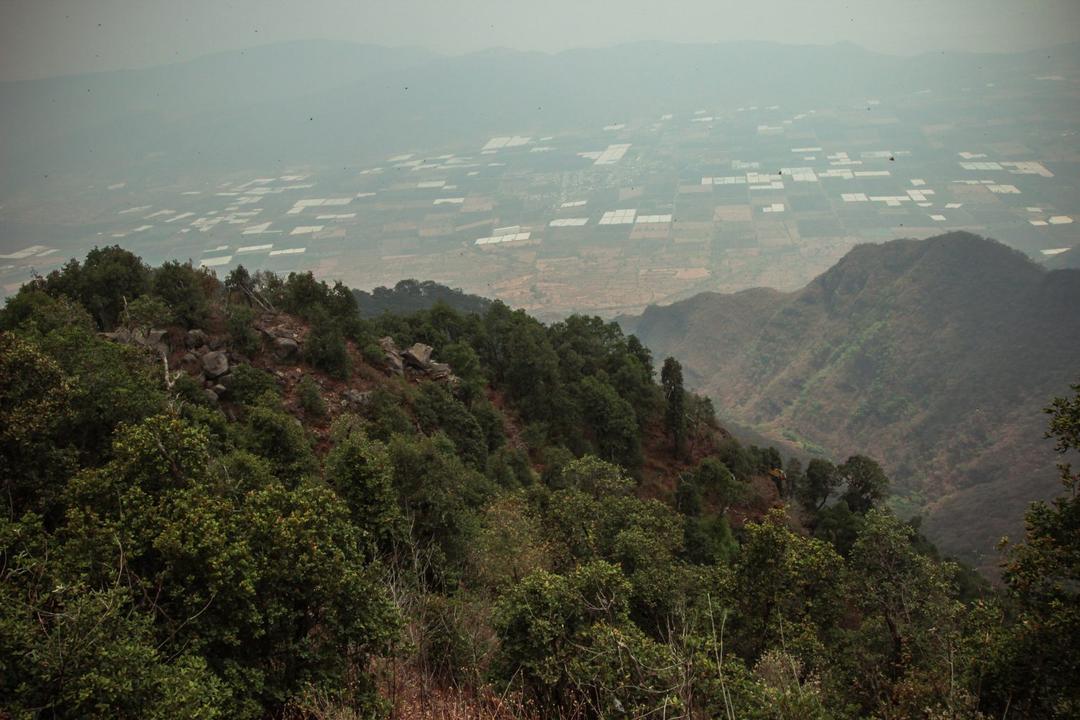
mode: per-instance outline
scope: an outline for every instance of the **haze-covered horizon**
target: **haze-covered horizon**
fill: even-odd
[[[1053,47],[1080,40],[1080,4],[1066,0],[1040,0],[1020,4],[1009,0],[960,0],[948,3],[916,2],[902,3],[829,1],[809,3],[786,0],[764,4],[686,0],[661,6],[636,0],[613,7],[600,3],[583,4],[560,0],[533,6],[477,0],[449,4],[418,0],[398,1],[391,10],[374,4],[324,0],[299,4],[245,0],[228,3],[169,3],[158,1],[135,3],[125,0],[34,2],[15,0],[0,6],[0,81],[39,79],[101,71],[148,68],[275,44],[316,40],[342,41],[396,48],[420,48],[454,56],[500,48],[551,53],[574,49],[602,48],[644,41],[701,44],[753,41],[825,46],[850,42],[875,53],[909,55],[947,51],[1010,53]]]
[[[1080,47],[1080,38],[1037,48],[1014,50],[953,50],[947,51],[932,49],[904,54],[871,48],[857,42],[845,39],[827,43],[789,42],[766,39],[726,39],[710,41],[655,39],[633,39],[592,46],[578,46],[554,49],[527,49],[496,45],[460,51],[446,51],[418,45],[382,43],[373,41],[318,37],[269,41],[236,48],[217,49],[180,59],[168,59],[143,65],[94,69],[79,68],[53,75],[10,79],[0,76],[0,84],[15,86],[92,76],[103,76],[167,70],[250,53],[264,53],[295,48],[332,48],[373,49],[413,54],[417,62],[442,59],[453,60],[488,57],[503,54],[556,58],[583,52],[617,51],[621,49],[643,47],[728,48],[747,47],[822,50],[847,48],[870,55],[903,60],[929,56],[946,55],[951,57],[978,56],[998,57],[1031,55],[1043,51],[1072,51]]]

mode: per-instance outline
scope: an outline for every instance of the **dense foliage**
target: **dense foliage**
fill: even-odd
[[[497,689],[502,713],[530,717],[920,718],[1075,717],[1080,712],[1078,475],[1063,464],[1064,497],[1030,510],[1026,542],[1009,547],[1002,591],[992,592],[961,566],[940,559],[914,522],[903,522],[883,506],[889,480],[870,457],[783,464],[775,448],[744,447],[717,429],[711,404],[684,391],[678,362],[665,361],[660,384],[649,351],[613,324],[577,315],[548,327],[497,302],[472,315],[439,304],[418,313],[361,319],[351,292],[304,275],[231,274],[225,283],[183,264],[152,269],[118,248],[108,248],[22,289],[0,314],[0,713],[16,718],[318,717],[330,705],[357,717],[384,717],[395,703],[401,676],[426,687]],[[218,402],[174,362],[193,341],[223,342],[235,364]],[[388,335],[401,346],[424,342],[455,371],[452,383],[391,372],[376,340]],[[1080,449],[1080,388],[1052,405],[1050,430],[1063,456]],[[306,330],[300,355],[283,362],[264,335],[265,323],[300,317]],[[175,350],[110,340],[97,330],[169,328]]]

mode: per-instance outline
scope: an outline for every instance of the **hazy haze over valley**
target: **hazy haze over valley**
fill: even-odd
[[[549,55],[501,49],[441,58],[424,51],[315,40],[223,54],[160,68],[4,84],[0,248],[7,257],[0,278],[9,293],[28,278],[98,244],[120,241],[152,261],[178,257],[224,270],[241,262],[280,271],[306,270],[365,289],[407,276],[429,278],[504,300],[550,318],[578,310],[613,315],[711,290],[766,286],[794,290],[828,267],[855,243],[963,229],[997,237],[1042,262],[1075,264],[1077,173],[1075,137],[1077,45],[1017,55],[926,54],[913,57],[881,55],[848,44],[827,46],[637,44]],[[513,241],[486,246],[478,240],[510,235]]]

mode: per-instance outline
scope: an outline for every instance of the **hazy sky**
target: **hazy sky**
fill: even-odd
[[[884,53],[910,53],[945,49],[983,51],[1027,50],[1080,39],[1080,0],[528,0],[0,0],[0,79],[20,79],[175,62],[211,53],[288,40],[326,38],[392,45],[415,45],[455,54],[497,46],[551,52],[573,47],[594,47],[639,40],[714,42],[733,40],[769,40],[790,43],[827,44],[847,40]]]

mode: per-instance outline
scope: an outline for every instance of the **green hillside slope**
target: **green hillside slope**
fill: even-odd
[[[1080,373],[1080,271],[1048,272],[1002,244],[964,233],[954,233],[922,241],[899,240],[881,245],[860,245],[802,290],[787,294],[758,289],[730,295],[706,294],[666,307],[654,307],[624,324],[657,353],[682,358],[692,385],[710,396],[724,417],[812,451],[843,457],[857,448],[880,459],[899,487],[925,516],[927,532],[945,549],[989,566],[1000,535],[1020,533],[1020,512],[1031,499],[1048,497],[1056,488],[1039,423],[1046,398],[1064,392]]]

